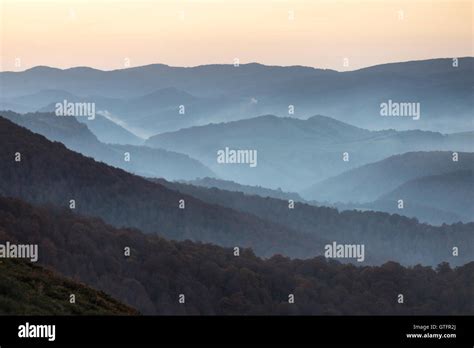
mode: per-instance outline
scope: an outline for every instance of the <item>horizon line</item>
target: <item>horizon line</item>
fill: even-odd
[[[221,63],[205,64],[186,66],[176,66],[163,63],[152,63],[143,65],[113,69],[101,69],[89,66],[74,66],[62,68],[44,65],[37,65],[24,70],[12,71],[14,70],[0,70],[0,73],[21,73],[40,68],[48,68],[48,69],[64,71],[78,69],[88,69],[103,72],[110,72],[135,69],[154,66],[161,66],[171,68],[190,69],[214,66],[233,66],[238,67],[242,66],[257,65],[272,68],[304,68],[317,70],[330,71],[342,73],[347,72],[353,72],[376,67],[388,65],[417,62],[422,62],[434,60],[457,59],[465,59],[474,58],[474,56],[464,56],[462,57],[441,57],[400,61],[393,61],[372,65],[370,65],[352,70],[338,70],[327,68],[302,65],[270,65],[257,62],[241,63],[237,66],[231,63]]]

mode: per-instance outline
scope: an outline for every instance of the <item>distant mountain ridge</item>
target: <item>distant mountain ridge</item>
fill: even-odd
[[[458,160],[453,162],[453,151],[423,151],[421,152],[412,152],[391,156],[382,160],[355,168],[316,184],[305,191],[303,196],[309,198],[311,197],[320,201],[364,203],[373,201],[408,181],[427,176],[441,174],[459,170],[474,170],[474,152],[458,152]]]
[[[392,128],[400,130],[419,129],[448,132],[458,132],[466,129],[473,130],[471,114],[474,107],[472,96],[472,75],[474,71],[474,57],[459,57],[457,66],[448,58],[385,64],[352,71],[341,72],[297,66],[281,67],[258,64],[224,65],[210,65],[185,68],[157,64],[120,70],[104,71],[84,67],[61,70],[53,68],[39,67],[20,72],[0,72],[0,79],[4,96],[3,103],[13,110],[24,112],[24,106],[16,98],[37,93],[43,90],[57,89],[82,97],[97,96],[96,103],[101,104],[116,117],[145,136],[213,122],[225,122],[268,114],[288,116],[292,105],[295,117],[303,118],[309,115],[322,114],[372,130]],[[417,122],[410,118],[390,117],[380,117],[380,104],[388,101],[420,103],[421,116]],[[152,98],[151,102],[143,100],[143,108],[136,103],[134,109],[119,108],[126,100],[145,97],[158,91],[174,89],[173,96]],[[181,104],[186,107],[186,118],[176,111]],[[119,101],[115,103],[105,102],[108,97]],[[172,101],[165,106],[166,99]],[[45,105],[37,105],[37,110]],[[193,96],[192,101],[186,95]]]

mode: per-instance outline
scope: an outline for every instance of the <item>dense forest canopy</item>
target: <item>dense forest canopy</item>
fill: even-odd
[[[18,199],[0,198],[0,240],[21,243],[37,243],[40,248],[39,262],[46,267],[55,269],[64,275],[104,291],[147,314],[327,314],[331,315],[352,314],[474,314],[474,262],[453,269],[445,262],[435,268],[418,266],[406,268],[395,262],[389,262],[377,267],[344,264],[319,257],[306,260],[292,259],[279,255],[264,260],[258,257],[249,249],[241,249],[238,257],[234,249],[188,241],[172,241],[131,229],[118,229],[106,224],[101,219],[81,217],[67,210],[50,207],[34,207]],[[185,303],[179,303],[180,295],[184,295]],[[129,257],[123,250],[130,248]],[[404,299],[400,304],[400,294]]]

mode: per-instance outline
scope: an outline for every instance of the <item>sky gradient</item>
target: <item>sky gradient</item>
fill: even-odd
[[[473,56],[473,0],[378,0],[347,0],[343,1],[299,0],[195,0],[121,1],[117,0],[73,1],[42,1],[0,0],[0,56],[1,71],[19,71],[40,65],[63,68],[86,66],[107,70],[157,63],[162,63],[174,66],[192,66],[217,63],[232,64],[236,57],[242,63],[257,62],[269,65],[303,65],[344,71],[389,62],[445,57]]]

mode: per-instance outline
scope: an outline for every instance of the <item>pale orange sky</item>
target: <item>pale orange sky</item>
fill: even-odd
[[[162,63],[174,66],[190,66],[219,63],[232,64],[236,57],[241,63],[257,62],[269,65],[302,65],[339,70],[351,70],[380,63],[446,57],[473,56],[473,0],[344,0],[160,0],[152,1],[90,0],[67,0],[45,1],[0,0],[0,70],[20,71],[39,65],[58,67],[87,66],[108,70],[154,63]]]

